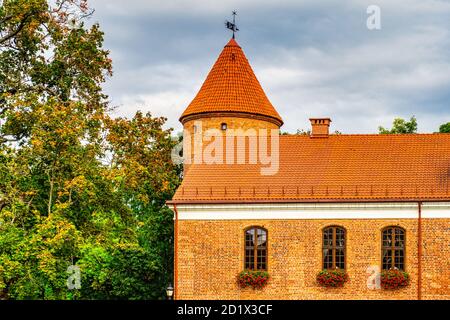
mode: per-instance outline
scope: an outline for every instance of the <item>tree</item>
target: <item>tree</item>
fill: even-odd
[[[0,141],[13,141],[20,142],[28,136],[35,120],[35,112],[49,101],[64,104],[75,99],[79,104],[78,112],[86,117],[94,118],[106,108],[106,96],[102,93],[101,84],[112,72],[111,61],[108,56],[109,51],[102,49],[103,35],[97,23],[86,29],[83,20],[92,13],[85,0],[59,0],[49,3],[45,0],[4,0],[0,10],[0,123]]]
[[[171,137],[172,130],[163,130],[162,127],[166,120],[165,118],[151,118],[150,114],[144,115],[138,112],[133,119],[129,120],[121,118],[108,119],[107,123],[109,129],[107,139],[109,146],[109,150],[113,155],[111,163],[117,177],[122,177],[121,186],[125,202],[129,204],[132,211],[142,225],[138,233],[140,243],[148,252],[159,258],[158,284],[168,284],[171,280],[173,272],[173,213],[165,206],[165,201],[171,198],[179,184],[182,166],[173,164],[171,160],[171,151],[175,146],[176,142]],[[165,286],[153,287],[155,292],[164,295]]]
[[[102,91],[101,84],[112,72],[108,51],[102,48],[103,34],[97,24],[86,29],[83,20],[92,13],[84,0],[6,0],[0,10],[0,131],[0,243],[0,299],[149,299],[162,297],[172,274],[172,215],[164,201],[171,198],[179,182],[179,167],[170,162],[170,152],[174,145],[171,139],[171,130],[162,130],[165,119],[139,113],[132,119],[111,119],[106,95]],[[71,290],[66,285],[67,267],[75,264],[81,269],[81,290]]]
[[[450,122],[447,123],[443,124],[442,124],[439,129],[439,132],[442,133],[450,133]]]
[[[412,116],[409,121],[407,121],[401,118],[395,118],[393,122],[393,125],[391,129],[387,129],[381,126],[379,128],[379,134],[401,134],[416,133],[417,131],[417,121],[415,117],[416,116]]]

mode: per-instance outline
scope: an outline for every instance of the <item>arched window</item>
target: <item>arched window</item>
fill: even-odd
[[[382,269],[385,270],[395,269],[404,270],[405,268],[405,230],[400,227],[391,226],[383,229],[382,234]]]
[[[345,263],[346,241],[346,233],[344,228],[336,226],[331,226],[323,229],[323,269],[345,269]]]
[[[246,270],[267,270],[267,230],[259,227],[249,227],[245,232],[245,266],[244,266]]]

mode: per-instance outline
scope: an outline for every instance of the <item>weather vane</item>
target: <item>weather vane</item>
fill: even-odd
[[[226,28],[231,29],[233,33],[232,37],[234,40],[235,36],[235,32],[239,31],[239,30],[236,25],[235,20],[235,16],[236,18],[237,12],[235,11],[232,12],[233,18],[233,22],[229,22],[228,20],[225,22]]]

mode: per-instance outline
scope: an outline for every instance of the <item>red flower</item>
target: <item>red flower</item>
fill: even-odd
[[[250,286],[254,289],[260,289],[266,285],[268,281],[269,277],[268,273],[264,271],[257,271],[245,270],[243,271],[237,275],[237,279],[238,285],[242,288],[244,288]]]
[[[398,289],[406,286],[409,285],[409,274],[403,271],[397,270],[386,270],[388,271],[383,271],[381,274],[381,284],[382,288],[387,289]]]
[[[323,270],[319,272],[316,278],[317,281],[319,285],[326,287],[342,287],[349,279],[348,275],[344,270],[340,270],[339,269],[335,270]]]

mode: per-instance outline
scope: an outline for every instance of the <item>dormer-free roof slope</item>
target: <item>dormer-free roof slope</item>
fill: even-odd
[[[301,202],[311,202],[330,201],[334,202],[357,201],[448,201],[450,197],[450,134],[425,134],[375,135],[331,135],[327,138],[314,138],[304,135],[281,135],[279,149],[279,171],[273,175],[261,175],[261,164],[192,164],[176,193],[173,200],[177,202],[284,202],[288,201]]]

